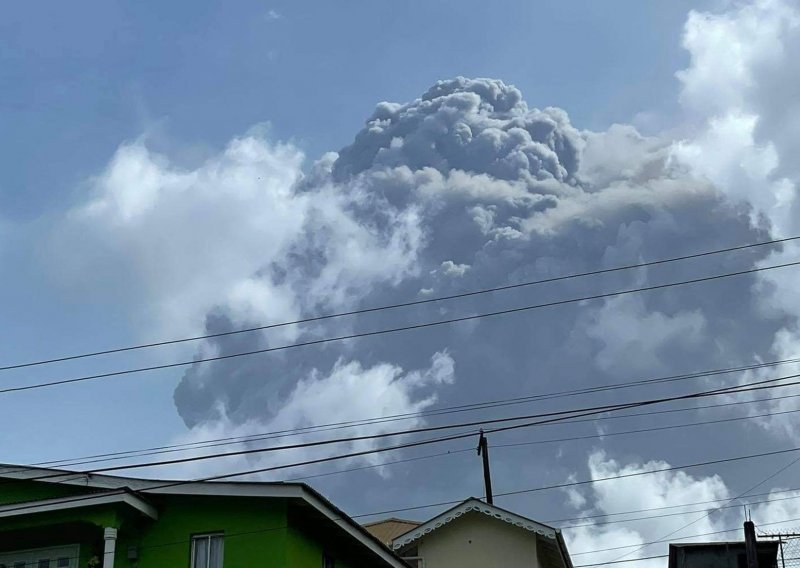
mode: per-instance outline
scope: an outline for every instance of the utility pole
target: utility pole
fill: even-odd
[[[489,456],[488,441],[484,434],[483,430],[481,428],[477,450],[477,454],[482,457],[483,469],[485,488],[486,502],[491,505],[493,501]]]

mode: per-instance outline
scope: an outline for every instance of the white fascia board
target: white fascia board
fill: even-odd
[[[245,482],[188,482],[177,480],[141,479],[62,470],[24,466],[0,465],[0,476],[20,480],[28,480],[65,485],[69,485],[102,489],[128,489],[145,493],[171,495],[205,495],[259,497],[298,497],[297,492],[289,488],[298,488],[300,484]]]
[[[135,489],[145,494],[160,495],[212,496],[239,497],[286,498],[301,498],[298,485],[239,483],[223,483],[207,482],[187,483],[170,487],[157,487],[160,485],[169,483],[149,482]]]
[[[474,498],[469,498],[458,505],[438,515],[419,526],[395,538],[392,543],[392,549],[397,550],[403,548],[418,539],[440,528],[446,524],[472,511],[479,512],[488,516],[529,531],[547,538],[556,539],[558,530],[533,520],[489,504]]]
[[[0,506],[0,518],[8,518],[12,517],[46,512],[68,510],[101,505],[123,503],[135,509],[154,520],[158,519],[158,512],[152,505],[128,493],[93,496],[92,497],[80,496],[10,504]]]
[[[333,509],[326,503],[311,492],[306,490],[303,486],[299,486],[302,492],[302,498],[327,518],[338,526],[389,564],[398,568],[408,568],[408,565],[376,541],[364,534],[366,531],[350,519]]]

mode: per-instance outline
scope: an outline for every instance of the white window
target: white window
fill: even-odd
[[[223,568],[223,534],[209,534],[207,535],[197,535],[192,538],[191,559],[191,568]]]

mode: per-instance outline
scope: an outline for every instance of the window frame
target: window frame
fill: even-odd
[[[216,531],[212,532],[191,534],[190,541],[190,557],[189,568],[209,568],[208,566],[198,567],[195,564],[195,558],[196,544],[201,540],[206,539],[208,548],[207,550],[208,554],[207,558],[210,563],[210,554],[211,540],[214,538],[219,538],[220,542],[220,558],[222,564],[220,568],[224,567],[224,543],[225,545],[224,531]]]

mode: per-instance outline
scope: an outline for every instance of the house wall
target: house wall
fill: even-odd
[[[103,557],[103,527],[115,527],[119,529],[115,558],[115,568],[190,568],[191,536],[208,533],[224,533],[224,568],[288,567],[286,542],[287,530],[286,501],[279,499],[224,498],[204,496],[200,497],[166,497],[158,504],[159,518],[156,522],[129,513],[121,514],[111,505],[27,515],[10,519],[0,519],[0,551],[9,551],[73,544],[81,546],[79,568],[86,568],[91,555]],[[128,561],[128,548],[134,545],[138,552],[138,562]],[[321,566],[321,555],[313,567]],[[18,492],[15,497],[31,498]]]
[[[337,550],[332,550],[333,546],[329,546],[327,550],[318,538],[312,537],[308,532],[296,527],[292,527],[288,534],[287,545],[288,555],[288,565],[292,568],[321,568],[323,554],[327,552],[331,554],[335,560],[336,568],[353,568],[353,565]]]
[[[331,553],[335,559],[337,568],[367,568],[376,564],[372,557],[365,563],[360,545],[337,537],[314,521],[288,515],[288,501],[277,498],[244,498],[240,497],[149,495],[146,499],[158,509],[159,516],[157,522],[142,516],[128,508],[112,504],[76,509],[26,515],[0,520],[0,551],[11,551],[61,545],[79,544],[80,548],[79,568],[86,568],[91,557],[98,556],[102,559],[104,526],[118,528],[114,568],[190,568],[191,536],[221,532],[224,536],[224,568],[321,568],[323,552]],[[31,482],[0,484],[0,503],[20,502],[85,493],[86,488]],[[129,549],[136,549],[137,560],[128,560]]]
[[[424,560],[424,568],[539,568],[540,564],[537,558],[536,536],[529,531],[489,517],[480,512],[470,512],[454,520],[433,532],[418,540],[418,553]]]
[[[287,565],[287,549],[286,502],[279,499],[221,498],[204,496],[200,497],[170,497],[159,509],[159,518],[157,522],[131,528],[124,526],[117,544],[115,567],[124,568],[161,568],[165,567],[188,568],[190,563],[190,540],[193,535],[216,533],[224,533],[224,564],[226,568],[268,568]],[[139,558],[138,563],[128,562],[127,555],[129,546],[137,546]]]

